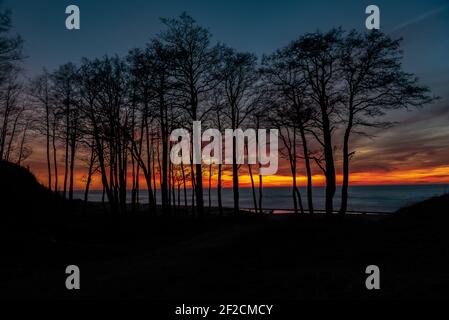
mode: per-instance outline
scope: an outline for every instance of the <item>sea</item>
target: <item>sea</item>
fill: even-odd
[[[353,186],[349,188],[348,210],[356,212],[374,212],[393,213],[402,207],[408,206],[426,199],[444,194],[449,192],[449,184],[441,184],[427,185],[390,185],[368,186]],[[262,206],[265,211],[270,209],[278,211],[293,209],[292,187],[267,187],[263,189]],[[252,192],[252,188],[239,188],[240,202],[240,208],[245,209],[252,209],[254,206]],[[325,206],[325,187],[313,187],[313,198],[314,208],[320,210],[324,210]],[[222,189],[222,201],[224,207],[233,207],[233,193],[232,189]],[[98,202],[102,201],[102,191],[92,190],[89,194],[89,201]],[[217,189],[211,189],[210,198],[211,206],[217,206]],[[147,190],[140,190],[139,195],[140,202],[144,203],[148,202],[148,195]],[[305,209],[307,209],[307,194],[305,188],[300,188],[301,197]],[[337,190],[334,200],[334,205],[337,210],[340,203],[340,189]],[[206,208],[209,204],[209,193],[207,187],[204,191],[204,201]],[[75,198],[84,199],[84,191],[76,191],[74,194]],[[191,190],[187,189],[187,196],[188,205],[191,205]],[[181,205],[184,204],[183,190],[181,187]],[[156,197],[160,202],[160,191],[156,190]],[[129,192],[128,200],[132,199]],[[178,196],[176,189],[175,191],[176,197]]]

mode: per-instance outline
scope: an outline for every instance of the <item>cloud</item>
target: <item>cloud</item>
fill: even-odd
[[[412,19],[398,25],[394,27],[389,31],[391,32],[395,32],[399,30],[403,29],[415,24],[432,17],[446,10],[447,9],[449,9],[449,5],[445,5],[443,6],[438,8],[424,13]]]

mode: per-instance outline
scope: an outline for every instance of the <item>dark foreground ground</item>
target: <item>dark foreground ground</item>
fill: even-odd
[[[272,299],[280,300],[313,299],[424,299],[449,297],[449,235],[448,230],[449,196],[443,196],[404,210],[394,217],[348,216],[343,219],[330,219],[319,216],[314,217],[282,216],[210,216],[203,219],[181,216],[151,218],[146,212],[115,219],[104,213],[99,204],[90,204],[87,214],[82,215],[81,204],[75,203],[57,213],[58,217],[52,226],[42,223],[18,231],[4,223],[1,228],[2,254],[0,268],[0,298],[127,298],[172,299],[179,301],[204,300],[208,301]],[[65,267],[74,264],[80,267],[81,274],[81,290],[69,291],[65,288]],[[365,267],[373,264],[379,266],[381,273],[381,289],[368,291],[365,286]]]
[[[41,186],[27,169],[0,160],[0,298],[78,299],[139,298],[176,301],[180,303],[213,301],[217,303],[290,300],[307,299],[449,299],[449,195],[431,199],[402,210],[393,216],[350,216],[340,219],[317,216],[310,217],[243,214],[236,216],[228,214],[222,217],[212,214],[202,219],[177,213],[172,215],[152,217],[145,208],[134,214],[115,216],[107,213],[100,204],[89,204],[85,213],[81,202],[63,203],[60,198]],[[68,265],[77,265],[80,269],[81,289],[68,291],[65,286],[66,277],[65,270]],[[367,265],[377,265],[380,269],[380,290],[367,290],[365,286]]]

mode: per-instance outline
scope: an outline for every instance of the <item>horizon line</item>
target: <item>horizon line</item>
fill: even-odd
[[[449,186],[449,182],[444,183],[407,183],[399,184],[401,183],[387,184],[358,184],[349,186],[350,188],[357,187],[383,187],[406,186]],[[278,186],[263,186],[263,189],[292,188],[292,186],[284,185]],[[239,186],[239,189],[251,189],[251,186],[243,185],[245,186]],[[317,186],[312,186],[312,188],[325,188],[327,185],[315,185]],[[88,192],[97,191],[103,192],[102,189],[92,188]],[[74,189],[73,192],[85,192],[85,189]],[[232,186],[228,187],[222,186],[222,190],[226,189],[231,190],[234,188]],[[148,191],[148,188],[139,188],[138,191]],[[208,188],[205,188],[202,192],[207,193]],[[300,188],[307,188],[306,184],[305,186],[297,186]],[[216,191],[217,187],[215,186],[210,188]],[[192,187],[186,187],[187,190],[192,190]],[[160,187],[157,187],[156,190],[161,190]],[[341,187],[341,185],[337,185],[337,188]],[[255,185],[255,188],[258,188],[258,185]],[[128,192],[132,192],[131,188]],[[58,193],[63,191],[61,189]]]

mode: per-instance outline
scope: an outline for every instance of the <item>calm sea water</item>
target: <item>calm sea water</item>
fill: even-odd
[[[393,212],[400,208],[423,200],[431,197],[441,195],[449,192],[449,185],[400,185],[396,186],[354,186],[349,188],[349,201],[348,210],[361,211],[389,212]],[[276,188],[264,188],[263,193],[263,207],[273,209],[293,209],[292,193],[291,188],[285,187],[278,187]],[[253,208],[253,201],[251,188],[240,188],[240,204],[241,208]],[[324,209],[325,189],[322,187],[313,187],[313,198],[315,209]],[[233,196],[232,189],[223,189],[223,206],[228,207],[233,207]],[[89,198],[90,201],[101,201],[102,195],[102,191],[91,191]],[[212,188],[211,197],[212,206],[217,206],[217,192]],[[143,204],[148,201],[146,190],[141,190],[139,198]],[[300,188],[303,203],[305,208],[307,208],[306,192],[305,188]],[[334,202],[337,209],[339,205],[340,190],[337,190]],[[208,191],[205,189],[204,196],[205,205],[208,206]],[[75,192],[75,198],[83,199],[83,192]],[[191,192],[187,189],[188,197],[188,203],[190,206],[191,196]],[[184,204],[183,195],[183,191],[181,188],[181,203]],[[160,194],[158,189],[156,197],[160,200]]]

